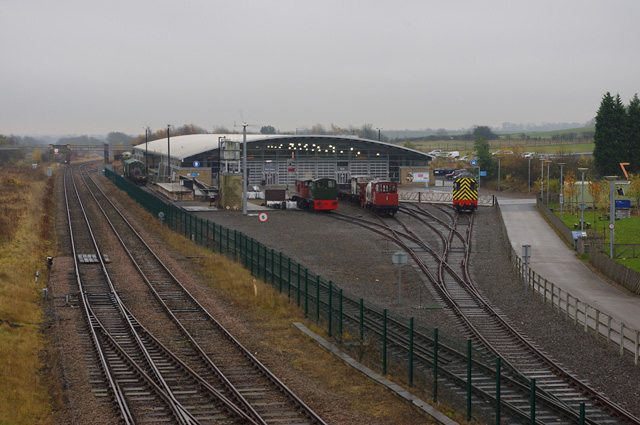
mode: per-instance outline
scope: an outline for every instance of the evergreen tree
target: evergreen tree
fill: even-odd
[[[478,158],[478,165],[480,166],[480,170],[487,171],[487,176],[490,177],[497,176],[497,166],[494,162],[489,149],[490,149],[489,142],[485,138],[480,136],[475,139],[474,145],[474,149],[477,154]]]
[[[620,171],[619,163],[625,159],[626,155],[625,147],[627,138],[626,125],[626,112],[619,95],[614,98],[608,91],[603,97],[601,104],[596,116],[595,132],[594,137],[595,147],[593,153],[596,167],[601,174],[606,175],[618,175]]]
[[[627,111],[627,144],[625,161],[620,162],[629,162],[628,170],[635,173],[640,173],[640,99],[638,98],[638,94],[635,94],[629,104]]]

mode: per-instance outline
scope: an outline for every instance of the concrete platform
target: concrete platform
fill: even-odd
[[[601,279],[590,271],[575,255],[574,251],[565,244],[536,209],[535,199],[519,199],[498,197],[498,201],[511,243],[520,257],[522,250],[522,245],[527,244],[531,245],[531,257],[530,266],[534,271],[573,296],[605,313],[611,317],[636,329],[640,329],[640,297],[625,294]]]

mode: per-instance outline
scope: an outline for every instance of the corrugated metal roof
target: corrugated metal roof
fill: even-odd
[[[170,137],[169,141],[165,138],[148,142],[146,149],[151,153],[157,155],[166,156],[168,148],[172,158],[181,160],[205,152],[219,148],[219,140],[224,137],[229,141],[243,142],[243,134],[196,134],[194,135],[189,135]],[[248,143],[272,139],[299,139],[309,138],[340,139],[347,139],[359,142],[377,144],[388,146],[415,154],[426,156],[432,159],[433,155],[428,154],[398,145],[350,136],[306,135],[277,135],[247,134],[246,139]],[[144,153],[145,149],[145,142],[134,147],[133,149]]]

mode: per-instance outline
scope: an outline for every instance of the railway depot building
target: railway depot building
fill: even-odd
[[[264,135],[246,134],[248,185],[275,186],[293,185],[296,179],[311,178],[335,178],[339,184],[347,184],[351,176],[368,175],[404,184],[405,176],[413,170],[426,170],[433,157],[425,153],[388,143],[348,136],[294,135]],[[147,164],[152,179],[159,183],[165,183],[180,176],[195,178],[202,183],[217,187],[219,174],[242,174],[243,146],[243,134],[197,134],[160,139],[135,146],[132,151],[133,157]]]

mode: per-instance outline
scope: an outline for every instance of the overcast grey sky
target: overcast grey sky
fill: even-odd
[[[257,126],[272,125],[282,131],[333,123],[340,126],[371,124],[382,129],[467,128],[476,125],[499,126],[503,123],[583,122],[593,117],[605,92],[619,93],[625,105],[640,88],[640,0],[485,0],[481,1],[379,0],[267,1],[167,0],[0,0],[0,50],[2,57],[0,68],[0,134],[105,134],[111,130],[140,135],[146,125],[156,130],[166,126],[193,123],[211,131],[215,124],[231,128],[244,120]]]

